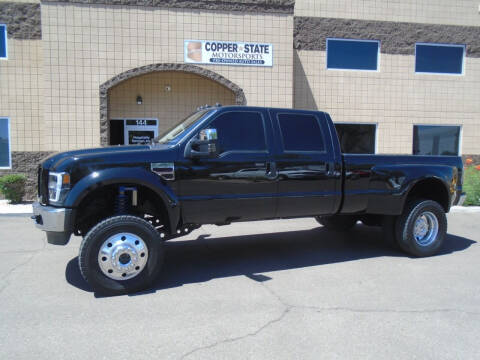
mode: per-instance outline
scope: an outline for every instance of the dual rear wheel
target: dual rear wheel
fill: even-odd
[[[384,222],[383,229],[385,238],[391,243],[397,244],[403,251],[413,256],[420,257],[430,256],[436,254],[442,246],[447,232],[447,221],[444,208],[436,201],[423,199],[414,199],[407,204],[402,214],[397,217],[391,217]]]
[[[436,201],[424,199],[412,199],[407,204],[402,214],[398,216],[384,216],[382,224],[384,239],[394,247],[398,247],[408,254],[413,256],[420,257],[431,256],[438,252],[444,241],[447,229],[447,221],[444,208]],[[328,229],[336,231],[343,231],[350,230],[357,223],[358,217],[347,215],[339,215],[337,216],[326,216],[316,217],[317,221]]]

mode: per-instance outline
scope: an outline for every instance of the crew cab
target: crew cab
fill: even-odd
[[[78,257],[81,273],[95,291],[108,294],[130,293],[150,287],[162,267],[164,241],[186,234],[204,224],[226,225],[232,222],[301,217],[315,217],[320,224],[332,230],[350,230],[360,221],[369,226],[382,226],[385,239],[412,256],[427,256],[435,254],[441,247],[447,231],[446,215],[451,206],[463,202],[462,183],[463,167],[461,158],[456,156],[364,155],[342,154],[334,125],[327,112],[239,106],[214,106],[200,109],[147,145],[119,146],[56,153],[44,160],[38,168],[38,202],[34,204],[34,220],[38,228],[45,230],[50,244],[65,245],[73,234],[83,237]]]

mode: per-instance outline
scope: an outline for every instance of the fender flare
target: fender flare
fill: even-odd
[[[452,196],[450,189],[450,184],[452,183],[454,175],[453,172],[455,171],[451,168],[447,168],[442,166],[434,166],[428,173],[418,178],[416,178],[412,181],[410,181],[403,191],[402,202],[402,210],[404,207],[407,199],[411,192],[415,187],[418,184],[424,181],[435,181],[442,184],[447,194],[447,205],[446,212],[448,212],[450,208]]]
[[[121,183],[141,185],[151,190],[161,198],[164,204],[168,214],[169,227],[171,232],[175,232],[180,219],[180,208],[178,198],[173,192],[162,180],[159,176],[149,171],[142,167],[130,167],[126,168],[112,168],[95,171],[84,177],[74,185],[68,194],[63,206],[69,208],[76,208],[87,195],[98,188],[114,184],[121,184]]]

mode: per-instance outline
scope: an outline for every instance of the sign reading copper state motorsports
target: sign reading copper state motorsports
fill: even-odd
[[[184,61],[187,63],[206,64],[225,65],[248,66],[260,66],[271,67],[273,64],[273,44],[234,42],[214,41],[192,40],[184,40]]]

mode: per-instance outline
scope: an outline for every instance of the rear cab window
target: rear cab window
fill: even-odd
[[[322,130],[318,119],[315,115],[311,114],[283,113],[278,113],[277,116],[278,125],[280,130],[283,152],[325,152],[325,142]]]

